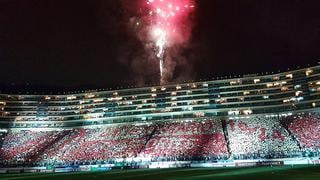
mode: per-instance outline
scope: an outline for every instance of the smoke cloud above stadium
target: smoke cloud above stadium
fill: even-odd
[[[2,68],[0,85],[2,90],[7,86],[8,91],[27,91],[38,90],[40,86],[42,91],[52,91],[81,89],[96,89],[108,87],[119,88],[124,87],[154,85],[159,83],[160,76],[159,61],[157,54],[156,38],[151,36],[153,32],[157,35],[161,35],[163,31],[151,31],[155,21],[163,21],[156,12],[150,15],[150,10],[155,11],[159,1],[154,4],[148,4],[148,0],[79,0],[57,1],[52,2],[31,0],[22,2],[18,0],[0,1],[0,64]],[[246,74],[276,71],[285,71],[289,68],[301,67],[319,62],[320,56],[319,45],[320,39],[320,27],[318,22],[320,18],[319,1],[289,1],[267,1],[201,0],[187,1],[179,0],[195,7],[181,14],[175,14],[177,19],[166,19],[175,25],[183,32],[175,33],[181,36],[174,36],[174,43],[166,43],[164,54],[164,71],[163,79],[168,82],[183,82],[195,80],[208,80],[213,78],[230,77]],[[174,6],[167,5],[162,8],[167,11],[170,7],[177,12]]]

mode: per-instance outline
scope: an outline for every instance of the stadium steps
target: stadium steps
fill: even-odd
[[[43,155],[46,150],[50,149],[50,147],[54,146],[54,145],[65,137],[68,133],[68,131],[63,131],[56,136],[58,137],[48,142],[47,144],[37,151],[37,153],[36,153],[31,156],[30,157],[31,160],[33,160],[33,162],[39,161],[41,156]]]
[[[152,139],[153,135],[154,135],[158,128],[159,124],[156,126],[155,127],[150,134],[150,136],[149,134],[146,138],[146,142],[145,142],[143,147],[138,151],[138,154],[142,152],[142,151],[146,149],[148,142],[149,144],[150,139]]]
[[[284,120],[280,118],[279,117],[279,121],[280,123],[283,127],[288,133],[294,142],[296,142],[296,143],[301,151],[303,148],[301,145],[301,144],[297,137],[292,133],[288,127],[288,124],[291,123],[287,121],[287,122]]]
[[[227,144],[227,148],[229,156],[230,159],[231,154],[230,141],[229,143],[228,134],[227,127],[227,123],[225,119],[221,119],[222,128],[224,133],[223,132],[225,140]]]
[[[54,152],[55,149],[62,149],[65,145],[69,144],[72,140],[72,139],[76,138],[78,134],[74,131],[65,131],[65,133],[63,137],[59,139],[50,147],[45,151],[48,155],[49,154],[53,152]]]

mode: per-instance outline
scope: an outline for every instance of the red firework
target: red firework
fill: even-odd
[[[187,19],[189,14],[194,8],[194,0],[147,0],[146,4],[147,4],[149,14],[152,26],[151,30],[157,35],[159,32],[163,32],[166,37],[166,43],[173,43],[173,45],[177,39],[179,41],[180,34],[184,34],[184,27],[182,26],[183,22]]]

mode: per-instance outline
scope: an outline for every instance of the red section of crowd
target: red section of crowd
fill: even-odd
[[[154,158],[159,157],[199,157],[216,156],[214,157],[222,156],[226,156],[228,153],[227,148],[227,144],[222,130],[221,121],[213,121],[208,121],[191,122],[177,123],[168,123],[158,126],[155,133],[152,138],[148,143],[146,147],[141,154],[145,156],[150,156]]]
[[[60,141],[55,144],[46,151],[42,157],[42,159],[48,160],[64,161],[68,161],[68,162],[76,160],[78,161],[95,160],[103,160],[113,158],[132,157],[136,157],[146,143],[147,137],[151,132],[152,129],[151,126],[145,125],[140,126],[130,125],[123,125],[119,126],[114,126],[106,128],[86,129],[75,129],[71,131],[69,135],[68,135]]]
[[[315,149],[320,148],[320,118],[317,116],[313,116],[308,115],[304,116],[300,116],[287,118],[286,121],[290,130],[300,142],[302,147],[304,148],[311,149]]]
[[[44,148],[51,145],[56,141],[60,134],[60,132],[39,132],[25,131],[22,131],[18,132],[10,132],[4,137],[2,137],[2,146],[0,150],[0,156],[2,160],[5,160],[11,162],[27,162],[34,161],[34,160]]]

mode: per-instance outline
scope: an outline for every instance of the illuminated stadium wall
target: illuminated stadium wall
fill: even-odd
[[[208,81],[139,88],[104,91],[88,92],[72,94],[49,95],[9,94],[0,94],[0,124],[2,128],[61,128],[120,123],[131,122],[146,122],[168,120],[172,119],[179,120],[194,118],[211,117],[231,117],[244,116],[254,114],[289,114],[293,112],[314,111],[320,106],[320,65],[281,73],[261,75],[249,75],[237,78],[227,78]]]

